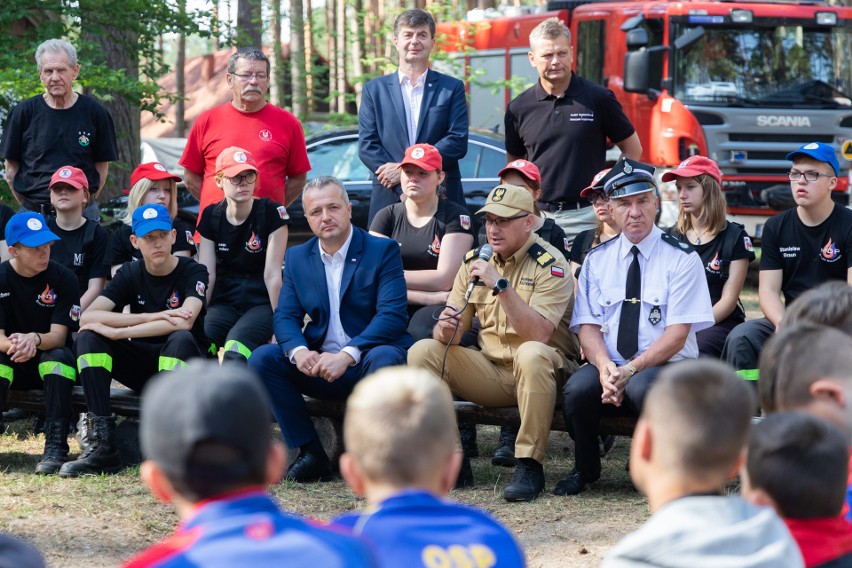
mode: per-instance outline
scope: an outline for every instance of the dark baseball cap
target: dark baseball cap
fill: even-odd
[[[140,439],[143,455],[154,462],[172,479],[189,484],[208,481],[231,481],[264,476],[269,448],[272,442],[271,407],[268,397],[258,378],[244,366],[226,363],[221,368],[216,362],[197,360],[178,370],[160,374],[152,380],[143,393],[140,417]],[[215,460],[198,460],[196,450],[207,443],[221,449]]]

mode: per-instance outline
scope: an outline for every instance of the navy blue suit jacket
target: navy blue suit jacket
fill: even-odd
[[[348,344],[363,351],[381,345],[394,345],[407,349],[414,342],[407,332],[407,296],[399,247],[395,240],[372,236],[357,227],[352,227],[353,235],[345,262],[341,284],[340,318],[345,332],[351,339]],[[282,287],[273,319],[274,333],[283,352],[304,344],[311,350],[320,351],[328,330],[330,309],[324,264],[320,258],[319,240],[315,237],[304,244],[288,249],[286,253]],[[303,328],[305,315],[309,316],[310,322]]]
[[[373,79],[364,85],[359,113],[359,157],[372,173],[373,191],[369,218],[370,222],[377,211],[386,205],[397,202],[401,189],[397,185],[393,193],[380,185],[374,173],[382,165],[389,162],[401,162],[409,145],[408,129],[399,76],[397,72]],[[468,111],[463,83],[457,79],[429,69],[427,73],[415,142],[434,145],[441,154],[448,198],[464,206],[464,199],[458,162],[467,153],[469,122]]]

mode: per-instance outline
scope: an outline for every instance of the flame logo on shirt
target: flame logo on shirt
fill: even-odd
[[[827,243],[821,250],[821,256],[826,259],[829,260],[835,259],[839,253],[839,250],[836,245],[830,237]]]
[[[250,238],[246,244],[246,250],[251,251],[257,251],[261,249],[262,245],[261,241],[257,235],[253,231]]]
[[[437,233],[434,237],[433,241],[429,247],[429,252],[435,255],[440,255],[441,243]]]
[[[43,305],[53,305],[56,301],[56,295],[52,289],[51,289],[49,284],[47,284],[44,290],[38,297],[39,302]]]
[[[174,290],[166,302],[168,308],[173,309],[177,309],[180,305],[180,298],[177,290]]]
[[[718,272],[721,268],[721,264],[718,257],[719,252],[716,252],[712,261],[707,264],[709,270],[716,272]]]

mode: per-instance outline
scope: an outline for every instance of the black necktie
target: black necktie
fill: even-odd
[[[631,249],[633,259],[628,269],[625,292],[626,296],[621,309],[619,329],[617,341],[617,349],[624,359],[628,360],[635,355],[638,350],[638,342],[639,322],[641,307],[641,273],[638,255],[640,250],[634,245]]]

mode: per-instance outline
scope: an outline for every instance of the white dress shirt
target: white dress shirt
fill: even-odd
[[[695,251],[688,252],[663,240],[663,232],[655,226],[649,235],[638,243],[642,285],[639,327],[639,354],[643,353],[662,336],[666,326],[676,324],[692,324],[685,346],[669,361],[698,357],[698,351],[695,333],[715,324],[704,269],[699,255]],[[633,259],[631,251],[633,244],[623,234],[589,252],[583,264],[578,282],[578,291],[571,323],[571,330],[577,332],[583,324],[599,324],[611,360],[620,365],[626,362],[616,348],[622,303],[626,296],[627,271]],[[652,313],[660,317],[658,323],[653,323]]]
[[[416,82],[412,83],[410,77],[401,71],[398,72],[406,116],[406,122],[408,129],[409,146],[415,145],[424,90],[425,81],[428,71],[424,71],[418,78]]]
[[[323,343],[321,347],[321,352],[336,353],[343,351],[349,354],[354,360],[354,364],[359,364],[361,357],[361,350],[348,344],[351,339],[345,332],[340,317],[340,309],[342,276],[353,234],[351,226],[349,235],[338,251],[330,256],[323,248],[321,242],[318,243],[320,256],[325,268],[325,274],[330,308],[328,329]],[[299,351],[308,348],[305,346],[297,346],[288,351],[287,356],[291,363],[295,364],[294,355]]]

